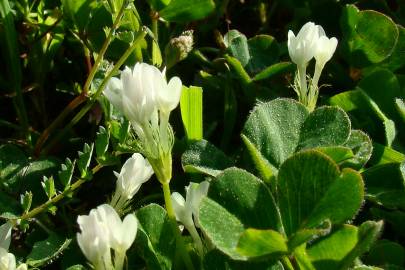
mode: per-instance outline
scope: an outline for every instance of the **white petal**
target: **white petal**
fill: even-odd
[[[123,220],[121,229],[123,233],[122,235],[124,236],[122,240],[121,238],[122,247],[124,250],[128,250],[134,241],[136,237],[138,226],[138,222],[134,214],[128,214]]]
[[[6,223],[0,226],[0,248],[2,248],[6,250],[8,250],[10,245],[11,239],[11,235],[12,225],[10,222],[6,222]]]
[[[123,112],[122,103],[122,97],[123,93],[122,90],[122,85],[121,81],[117,78],[113,77],[109,81],[104,91],[103,92],[107,99],[112,103],[114,107],[122,112]]]
[[[163,112],[168,113],[169,113],[178,106],[180,99],[182,87],[182,83],[180,79],[177,77],[173,77],[169,82],[166,88],[162,89],[159,93],[159,102],[160,108]]]

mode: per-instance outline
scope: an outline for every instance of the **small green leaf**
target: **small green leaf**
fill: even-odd
[[[43,181],[41,183],[44,190],[48,198],[49,199],[50,199],[56,195],[55,185],[54,184],[54,180],[52,176],[48,178],[48,177],[44,176],[43,179]]]
[[[97,133],[95,142],[96,154],[98,158],[104,157],[105,154],[108,148],[109,142],[109,137],[110,135],[108,130],[107,130],[102,126],[99,127],[99,132]]]
[[[199,140],[203,139],[203,103],[202,99],[203,95],[203,91],[201,87],[191,86],[188,88],[183,85],[183,88],[180,100],[180,106],[183,123],[188,141]]]
[[[76,160],[73,161],[73,162],[68,158],[67,157],[65,163],[61,165],[61,169],[58,173],[59,179],[63,186],[65,190],[70,186],[71,180],[74,172],[74,168],[76,163]]]
[[[396,98],[395,101],[395,107],[400,116],[403,121],[404,123],[405,121],[405,104],[404,99],[402,99]]]
[[[164,8],[159,12],[160,16],[167,21],[172,22],[189,22],[202,19],[212,13],[215,9],[215,3],[211,0],[171,0],[170,4]]]
[[[257,74],[255,76],[252,80],[255,81],[259,81],[263,80],[268,79],[276,75],[277,75],[293,71],[295,69],[295,65],[293,63],[289,62],[280,62],[267,67]]]
[[[391,190],[405,190],[405,161],[401,163],[390,163],[374,166],[362,172],[367,188],[367,193],[376,195],[381,192],[385,192]],[[383,179],[390,179],[390,181],[380,181]]]
[[[283,255],[288,254],[288,249],[287,242],[283,235],[275,231],[271,230],[266,230],[248,229],[243,232],[240,238],[238,243],[237,250],[240,254],[249,258],[253,258],[264,257],[276,259]]]
[[[351,130],[350,136],[348,140],[344,145],[353,150],[354,156],[341,164],[342,167],[348,167],[359,170],[367,163],[370,158],[372,154],[373,148],[371,140],[367,134],[359,130]]]
[[[37,267],[45,265],[55,259],[70,245],[71,239],[67,239],[63,238],[56,234],[52,233],[46,240],[40,241],[35,243],[30,254],[27,257],[27,264],[32,267]]]
[[[32,202],[32,198],[33,196],[32,192],[30,192],[26,191],[25,194],[21,195],[20,199],[20,203],[23,209],[24,213],[28,212],[30,210]]]
[[[159,11],[165,7],[169,4],[170,4],[171,0],[147,0],[147,1],[151,7],[151,9],[155,11]]]
[[[183,153],[182,158],[182,165],[185,172],[192,173],[196,172],[206,174],[214,177],[221,173],[225,169],[234,166],[233,162],[220,150],[206,140],[200,140],[189,145],[189,148]]]
[[[79,157],[77,161],[77,164],[82,178],[86,178],[89,175],[88,168],[90,164],[91,159],[94,147],[94,144],[90,144],[92,145],[90,146],[86,143],[84,146],[83,152],[79,151],[78,153]]]

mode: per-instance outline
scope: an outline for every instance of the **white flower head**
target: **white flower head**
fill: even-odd
[[[191,226],[195,226],[199,227],[199,207],[202,199],[207,195],[209,184],[207,181],[204,181],[199,184],[195,183],[191,183],[186,189],[186,199],[183,198],[182,195],[176,192],[173,193],[172,196],[173,207],[176,215],[176,219],[185,225],[186,227]]]
[[[319,37],[316,48],[314,56],[316,60],[316,65],[322,66],[323,67],[332,57],[336,49],[338,42],[338,40],[334,37],[333,37],[329,39],[327,36],[323,35],[324,36]]]
[[[16,265],[15,256],[11,253],[7,253],[9,252],[5,249],[0,247],[0,269],[3,270],[14,270],[16,269]]]
[[[133,123],[140,125],[148,123],[156,110],[160,110],[165,113],[169,113],[178,105],[182,88],[180,78],[174,77],[167,83],[164,72],[162,72],[154,66],[144,63],[137,63],[132,70],[127,66],[121,73],[120,79],[116,78],[112,78],[108,83],[106,88],[103,93],[115,107],[119,110]]]
[[[134,215],[132,214],[127,215],[122,222],[116,211],[112,207],[107,204],[103,204],[94,209],[91,210],[89,215],[78,216],[78,221],[81,231],[77,236],[79,245],[87,259],[95,265],[98,265],[101,261],[105,265],[112,265],[110,255],[110,249],[112,248],[116,252],[120,254],[125,254],[126,250],[131,246],[136,236],[138,225],[137,221]]]
[[[319,36],[324,35],[324,32],[321,26],[316,25],[312,22],[308,22],[301,28],[297,36],[289,29],[288,36],[288,49],[291,60],[299,66],[305,66],[314,56]]]
[[[115,173],[117,177],[116,194],[126,200],[131,200],[138,191],[143,183],[149,180],[153,173],[153,169],[147,159],[145,159],[142,155],[138,153],[134,153],[124,164],[119,174]]]

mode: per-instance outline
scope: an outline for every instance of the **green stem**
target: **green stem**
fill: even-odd
[[[283,256],[281,259],[283,265],[286,270],[294,270],[294,268],[289,259],[287,256]]]
[[[125,256],[125,252],[115,252],[114,261],[114,269],[117,270],[122,270],[124,266]]]
[[[300,102],[304,104],[305,105],[307,105],[307,95],[308,93],[306,77],[306,66],[304,65],[302,66],[298,66],[298,70],[300,87]]]
[[[87,93],[89,89],[95,75],[102,61],[103,61],[104,55],[110,44],[114,36],[116,30],[119,26],[119,24],[124,13],[126,6],[125,2],[124,2],[118,14],[112,26],[106,39],[103,44],[101,49],[98,55],[87,79],[83,88],[83,93]]]
[[[166,181],[162,183],[163,190],[165,203],[166,208],[169,219],[172,226],[173,232],[176,238],[177,245],[180,250],[181,255],[184,262],[188,270],[194,270],[194,266],[193,265],[190,257],[180,233],[177,223],[176,218],[171,199],[171,194],[170,190],[169,181]]]
[[[195,227],[193,223],[192,226],[187,226],[187,230],[188,230],[195,244],[196,244],[199,255],[202,256],[203,254],[203,244],[201,240],[200,236]]]
[[[55,196],[51,199],[41,205],[40,205],[28,212],[22,215],[19,219],[23,220],[27,220],[32,218],[40,213],[44,211],[50,206],[56,203],[72,192],[78,188],[84,183],[88,180],[80,179],[74,183],[67,189],[61,193]],[[92,169],[92,174],[93,174],[100,170],[103,166],[99,164]]]

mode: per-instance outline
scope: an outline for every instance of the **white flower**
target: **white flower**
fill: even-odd
[[[7,249],[0,247],[0,270],[26,270],[27,268],[26,264],[20,264],[16,269],[16,262],[14,254],[10,253],[8,253]]]
[[[108,204],[104,204],[99,206],[94,210],[99,221],[106,226],[106,233],[108,234],[108,238],[109,246],[117,252],[121,253],[125,253],[126,251],[132,244],[135,239],[138,225],[135,216],[132,214],[128,214],[122,222],[117,212]]]
[[[119,174],[114,172],[117,177],[116,190],[115,190],[111,204],[114,207],[118,210],[124,210],[121,208],[125,207],[126,203],[133,198],[133,197],[138,191],[143,183],[150,179],[153,173],[153,169],[147,159],[143,158],[142,154],[134,153],[124,164]]]
[[[305,66],[314,56],[315,51],[317,43],[319,36],[324,34],[322,27],[316,25],[312,22],[307,22],[300,30],[296,37],[293,32],[289,29],[288,36],[288,49],[290,57],[294,63],[295,63],[299,66]]]
[[[8,250],[10,245],[11,239],[11,235],[12,225],[10,222],[6,222],[6,223],[0,226],[0,248],[2,248],[6,250]]]
[[[122,71],[120,79],[112,78],[104,91],[104,94],[114,106],[118,109],[133,123],[140,125],[144,124],[151,120],[152,114],[158,109],[165,113],[170,113],[178,105],[182,88],[180,78],[174,77],[167,83],[164,72],[162,72],[154,66],[144,63],[137,63],[132,70],[127,67]]]
[[[186,189],[186,199],[184,199],[182,195],[176,192],[171,195],[174,210],[176,215],[176,219],[185,225],[186,227],[191,226],[194,224],[199,227],[198,217],[199,215],[199,206],[203,197],[207,195],[209,184],[207,181],[204,181],[199,184],[195,183],[191,183]]]
[[[336,49],[338,41],[335,37],[330,38],[330,39],[324,35],[323,35],[318,39],[314,56],[316,60],[316,65],[318,65],[322,67],[331,59]]]
[[[110,252],[109,232],[108,232],[106,224],[100,219],[98,213],[98,209],[91,210],[89,215],[82,215],[78,217],[77,221],[82,232],[77,234],[77,239],[79,246],[86,257],[95,267],[103,264],[106,260],[108,265],[111,265]]]

